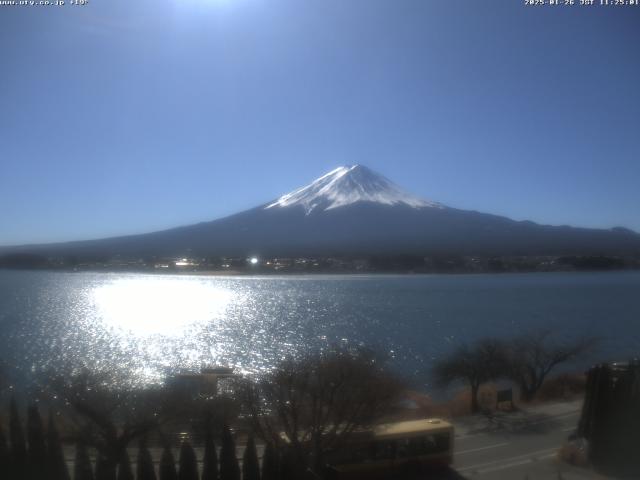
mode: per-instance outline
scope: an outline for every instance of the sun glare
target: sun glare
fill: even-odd
[[[185,332],[189,327],[214,320],[222,315],[233,297],[233,292],[190,278],[144,278],[142,279],[122,279],[96,289],[93,295],[99,314],[106,326],[127,332],[140,337],[155,335],[177,336]]]

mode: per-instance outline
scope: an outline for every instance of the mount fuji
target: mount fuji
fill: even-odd
[[[452,208],[408,193],[388,179],[364,166],[355,165],[336,168],[307,185],[255,208],[213,221],[146,234],[87,241],[5,248],[1,253],[33,253],[50,255],[107,256],[119,255],[129,257],[200,255],[231,256],[293,256],[406,254],[429,255],[445,254],[466,255],[561,255],[640,254],[640,235],[623,227],[609,230],[540,225],[529,221],[516,221],[500,216]]]

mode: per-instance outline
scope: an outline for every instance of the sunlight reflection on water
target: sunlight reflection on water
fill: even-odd
[[[491,335],[510,336],[530,328],[550,327],[561,335],[593,335],[605,337],[598,361],[613,355],[623,360],[640,346],[640,325],[636,320],[640,312],[640,273],[423,276],[353,276],[221,277],[104,273],[18,272],[0,271],[0,359],[28,373],[85,367],[117,373],[121,378],[144,383],[161,381],[173,371],[215,365],[230,366],[241,372],[260,372],[270,369],[284,357],[337,344],[372,347],[390,356],[393,365],[418,384],[427,384],[433,359],[464,342]]]
[[[180,278],[160,278],[147,278],[119,279],[94,289],[92,293],[98,316],[108,326],[142,338],[157,334],[170,337],[182,336],[187,328],[211,322],[222,317],[230,303],[241,301],[241,296],[218,286],[202,282],[186,281]]]
[[[120,357],[131,374],[143,381],[161,381],[167,372],[178,367],[198,368],[209,362],[216,361],[219,355],[218,342],[206,341],[208,331],[215,332],[226,319],[227,310],[232,303],[237,308],[246,300],[241,292],[222,287],[217,283],[190,277],[146,276],[148,277],[118,278],[89,290],[87,294],[87,303],[93,306],[93,313],[85,321],[85,327],[99,334],[106,330],[111,338],[111,355]]]

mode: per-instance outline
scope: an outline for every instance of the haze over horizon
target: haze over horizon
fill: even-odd
[[[637,56],[639,8],[531,8],[516,2],[449,2],[327,1],[318,3],[283,0],[182,0],[129,2],[96,0],[85,7],[2,7],[0,40],[14,47],[3,50],[0,127],[0,246],[98,238],[149,232],[223,217],[267,202],[308,183],[341,164],[365,164],[416,196],[452,206],[546,224],[606,228],[624,226],[639,232],[640,137],[637,133],[640,104],[640,61]]]

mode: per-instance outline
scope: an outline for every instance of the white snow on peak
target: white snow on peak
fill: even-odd
[[[267,205],[264,209],[302,205],[308,215],[315,210],[329,210],[359,202],[370,202],[387,205],[404,205],[416,208],[444,208],[440,204],[422,199],[404,191],[398,186],[383,176],[362,165],[340,166],[317,179],[310,184],[280,197],[274,202]]]

